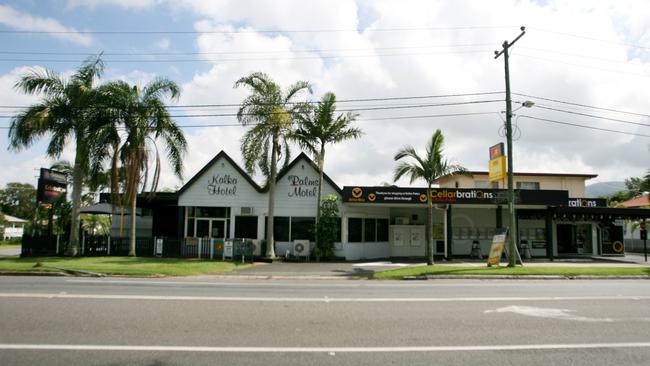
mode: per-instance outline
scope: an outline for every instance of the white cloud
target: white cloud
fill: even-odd
[[[35,17],[21,12],[7,5],[0,5],[0,23],[16,30],[23,31],[46,32],[51,37],[65,40],[82,45],[87,46],[92,43],[92,39],[88,34],[79,33],[76,29],[62,25],[58,20],[50,18]]]
[[[162,3],[162,1],[158,0],[69,0],[67,6],[68,9],[73,9],[79,7],[86,7],[92,9],[100,7],[111,6],[115,6],[126,9],[144,9],[149,8],[155,5]]]

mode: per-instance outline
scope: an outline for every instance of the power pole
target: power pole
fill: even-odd
[[[506,98],[506,128],[507,150],[507,169],[508,191],[508,201],[509,219],[510,223],[509,228],[510,235],[508,235],[507,248],[509,267],[514,267],[516,264],[516,241],[517,233],[515,211],[515,202],[513,182],[513,160],[512,137],[512,112],[509,70],[509,48],[525,34],[525,26],[520,27],[521,33],[512,42],[504,41],[502,51],[495,51],[495,59],[504,54],[505,76]]]

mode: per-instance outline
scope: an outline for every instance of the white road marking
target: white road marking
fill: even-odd
[[[532,344],[510,345],[482,345],[460,346],[417,346],[401,347],[397,346],[391,347],[220,347],[198,346],[139,346],[117,345],[86,345],[64,344],[0,344],[0,350],[43,350],[76,351],[128,351],[159,352],[200,352],[223,353],[323,353],[334,354],[339,353],[422,352],[497,351],[544,350],[583,349],[618,348],[650,348],[650,342],[621,342],[619,343],[595,343],[573,344]]]
[[[573,310],[565,309],[545,308],[526,306],[518,306],[513,306],[504,307],[493,310],[486,310],[485,313],[513,313],[527,316],[565,320],[588,322],[612,322],[615,320],[611,318],[594,318],[579,316],[572,314]]]
[[[109,300],[146,300],[169,301],[211,301],[234,302],[310,302],[333,303],[350,303],[354,302],[363,303],[394,302],[499,302],[530,301],[593,301],[650,300],[650,296],[584,296],[562,297],[438,297],[407,298],[401,297],[362,298],[364,297],[349,298],[343,297],[339,298],[325,297],[254,297],[236,296],[232,297],[220,296],[172,296],[150,295],[127,295],[117,294],[113,295],[97,294],[79,294],[39,293],[0,293],[0,298],[35,298],[58,299],[86,299]]]

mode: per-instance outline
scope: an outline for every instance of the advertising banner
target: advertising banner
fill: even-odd
[[[501,156],[496,158],[489,161],[489,178],[490,182],[503,180],[506,176],[506,160],[505,156]]]
[[[364,186],[345,186],[342,191],[342,201],[347,203],[392,204],[420,204],[425,205],[427,201],[427,188],[415,188]],[[433,188],[431,192],[431,199],[434,204],[503,204],[507,202],[507,190],[497,189]],[[515,190],[515,200],[517,204],[538,205],[565,205],[568,200],[568,195],[567,191],[545,190]]]
[[[507,229],[500,229],[493,237],[490,251],[487,262],[488,266],[499,266],[500,262],[503,252],[507,234]]]

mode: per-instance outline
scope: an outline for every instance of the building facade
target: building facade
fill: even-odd
[[[604,199],[584,198],[585,181],[596,175],[572,174],[516,174],[517,242],[525,256],[544,257],[623,254],[621,218],[644,217],[650,210],[609,209]],[[340,187],[324,174],[322,196],[335,195],[340,201],[340,236],[335,245],[335,255],[348,260],[375,259],[397,257],[421,257],[425,255],[427,209],[425,188],[385,186],[352,186]],[[265,237],[268,203],[268,189],[260,186],[222,150],[177,192],[177,217],[167,218],[165,228],[168,236],[172,222],[177,219],[177,237],[191,241],[197,238],[250,238],[257,244],[257,255]],[[507,222],[506,190],[486,184],[487,172],[474,172],[474,178],[452,176],[441,178],[431,195],[435,205],[432,231],[435,255],[449,258],[469,255],[475,247],[484,256],[488,254],[493,234]],[[293,254],[295,241],[309,241],[313,248],[319,174],[313,161],[303,153],[278,173],[275,194],[274,234],[277,255]],[[154,235],[156,235],[156,212],[154,208]],[[166,207],[167,217],[171,213],[169,203]]]

